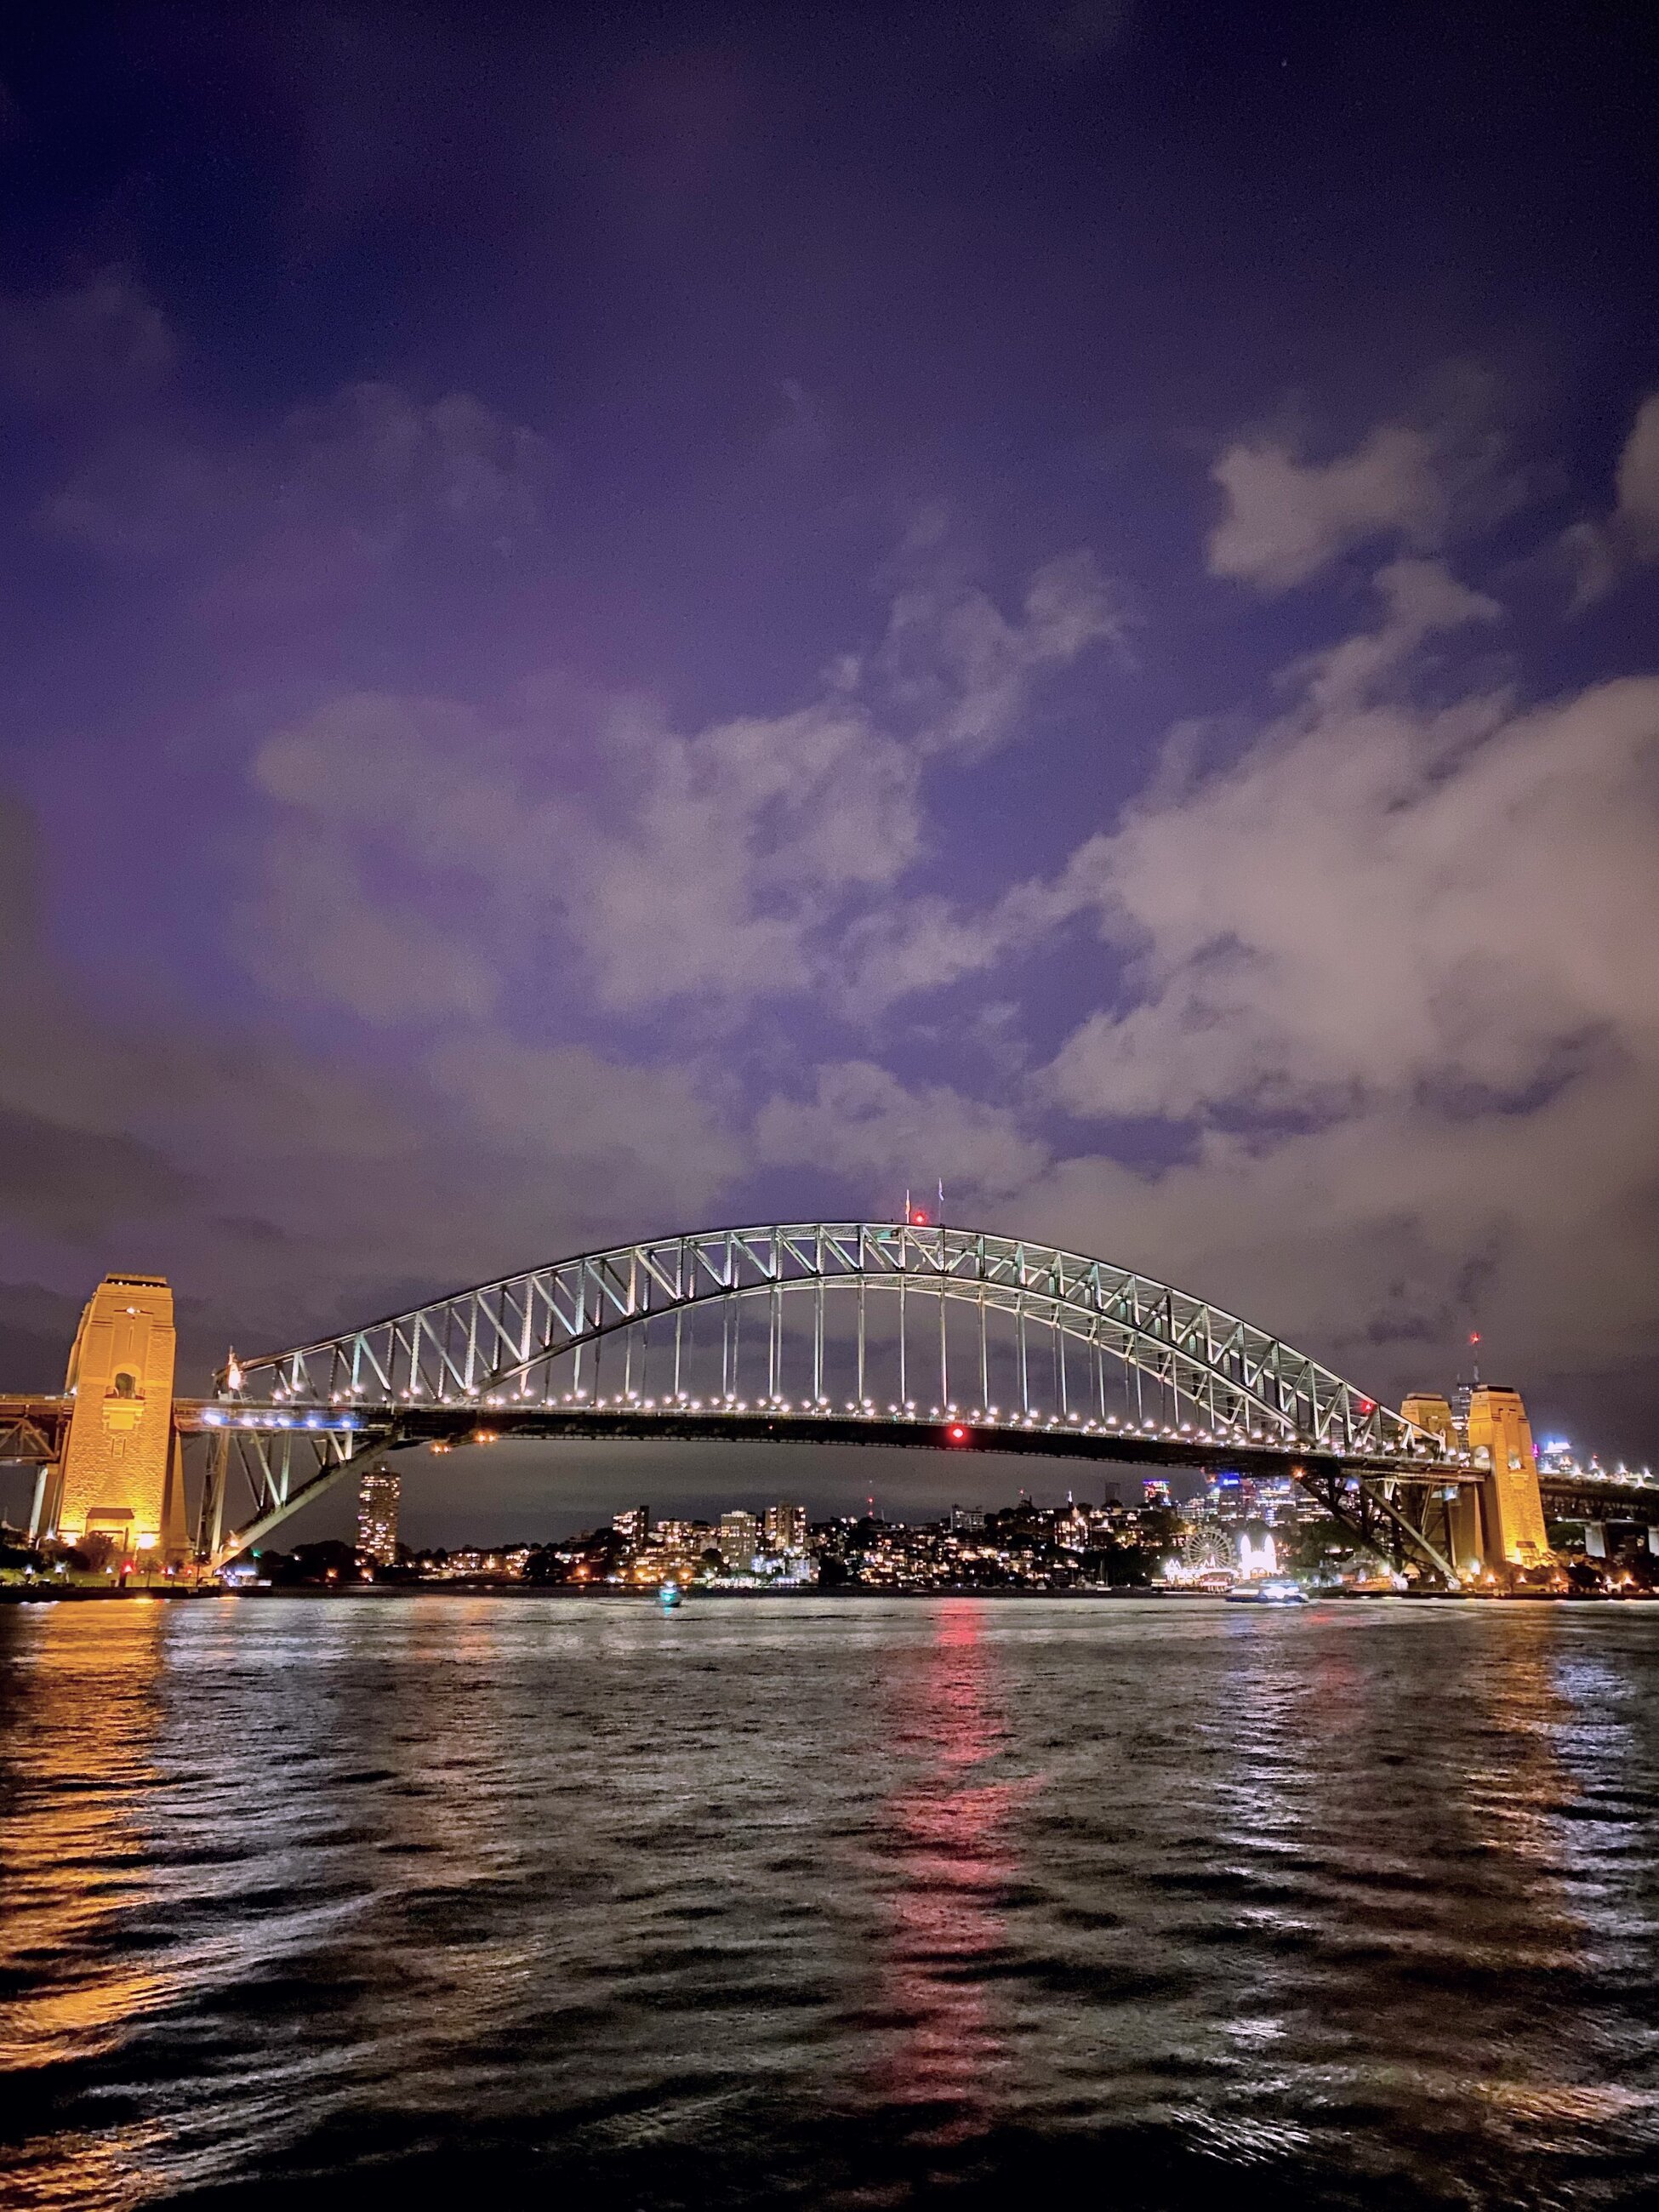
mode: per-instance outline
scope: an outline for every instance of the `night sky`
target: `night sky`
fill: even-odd
[[[346,4],[16,9],[0,42],[3,595],[0,665],[0,1385],[57,1386],[80,1304],[106,1267],[166,1272],[180,1294],[186,1376],[600,1241],[745,1219],[887,1213],[943,1177],[951,1219],[1052,1239],[1175,1281],[1281,1333],[1380,1395],[1449,1384],[1478,1328],[1487,1377],[1522,1388],[1540,1431],[1647,1459],[1659,1427],[1659,40],[1649,8],[1376,6],[367,7]],[[573,1500],[714,1480],[669,1454],[582,1460]],[[533,1477],[521,1455],[432,1529],[526,1525]],[[864,1464],[792,1461],[816,1506],[866,1486]]]

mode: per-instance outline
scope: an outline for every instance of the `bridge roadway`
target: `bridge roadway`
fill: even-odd
[[[1353,1479],[1424,1491],[1480,1486],[1485,1471],[1464,1462],[1403,1462],[1387,1455],[1168,1436],[1059,1419],[1025,1422],[757,1410],[580,1407],[363,1407],[349,1412],[316,1408],[317,1418],[365,1431],[364,1451],[484,1447],[498,1440],[779,1443],[996,1454],[1245,1475],[1258,1480],[1296,1479],[1322,1504]],[[1553,1518],[1608,1518],[1659,1522],[1659,1484],[1596,1483],[1540,1474],[1540,1490]],[[177,1402],[174,1416],[182,1432],[210,1435],[239,1426],[256,1426],[264,1433],[301,1426],[306,1413],[291,1405],[254,1406],[209,1400]]]
[[[764,1442],[987,1453],[1240,1474],[1264,1480],[1294,1475],[1314,1492],[1353,1478],[1430,1490],[1479,1486],[1483,1472],[1465,1463],[1405,1462],[1383,1455],[1208,1440],[1049,1419],[1029,1423],[759,1410],[568,1407],[367,1407],[314,1409],[314,1420],[326,1431],[363,1432],[351,1456],[361,1463],[366,1450],[399,1451],[422,1446],[445,1450],[498,1440]],[[1601,1482],[1540,1471],[1540,1487],[1553,1517],[1659,1522],[1659,1484]],[[75,1399],[62,1394],[0,1394],[0,1463],[35,1463],[58,1456],[74,1409]],[[173,1424],[182,1436],[210,1437],[239,1428],[268,1435],[311,1427],[307,1408],[211,1399],[175,1399]]]
[[[382,1450],[422,1443],[448,1449],[501,1438],[586,1440],[767,1442],[1007,1454],[1085,1461],[1114,1461],[1159,1468],[1231,1471],[1261,1479],[1281,1479],[1292,1472],[1331,1476],[1347,1472],[1373,1479],[1400,1478],[1427,1488],[1480,1481],[1474,1468],[1418,1461],[1406,1464],[1387,1456],[1228,1443],[1057,1419],[1000,1422],[952,1418],[757,1410],[534,1407],[520,1409],[431,1407],[394,1410],[396,1441],[381,1444]],[[375,1408],[358,1408],[367,1424],[374,1424]]]

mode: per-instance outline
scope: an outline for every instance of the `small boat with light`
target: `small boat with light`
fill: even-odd
[[[683,1593],[678,1584],[670,1582],[666,1582],[659,1586],[658,1595],[660,1607],[665,1612],[678,1608],[683,1604]]]
[[[1295,1582],[1287,1578],[1275,1577],[1241,1583],[1227,1593],[1227,1602],[1276,1606],[1307,1604],[1307,1593]]]

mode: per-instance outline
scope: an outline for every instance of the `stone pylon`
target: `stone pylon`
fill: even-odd
[[[1547,1536],[1531,1431],[1520,1394],[1512,1389],[1476,1384],[1472,1392],[1466,1441],[1477,1466],[1487,1470],[1481,1484],[1482,1513],[1488,1540],[1488,1565],[1534,1566],[1548,1561]]]
[[[1449,1557],[1460,1573],[1476,1574],[1486,1565],[1480,1491],[1471,1486],[1460,1486],[1446,1505]],[[1450,1402],[1443,1395],[1416,1392],[1405,1399],[1401,1408],[1403,1418],[1438,1439],[1449,1457],[1462,1448]]]
[[[126,1274],[106,1276],[85,1308],[70,1355],[65,1389],[76,1399],[61,1465],[40,1504],[40,1533],[73,1544],[100,1536],[112,1540],[121,1558],[145,1566],[184,1558],[186,1547],[181,1454],[172,1421],[175,1341],[173,1293],[163,1278]]]

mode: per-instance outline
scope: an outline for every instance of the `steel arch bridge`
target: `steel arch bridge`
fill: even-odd
[[[211,1438],[198,1526],[198,1556],[215,1565],[253,1544],[373,1452],[493,1441],[499,1437],[700,1437],[939,1446],[1290,1474],[1364,1536],[1408,1544],[1443,1580],[1455,1577],[1412,1500],[1476,1479],[1468,1462],[1304,1352],[1214,1304],[1140,1273],[1048,1244],[915,1222],[818,1222],[713,1230],[615,1246],[526,1270],[304,1346],[227,1365],[187,1425]]]

